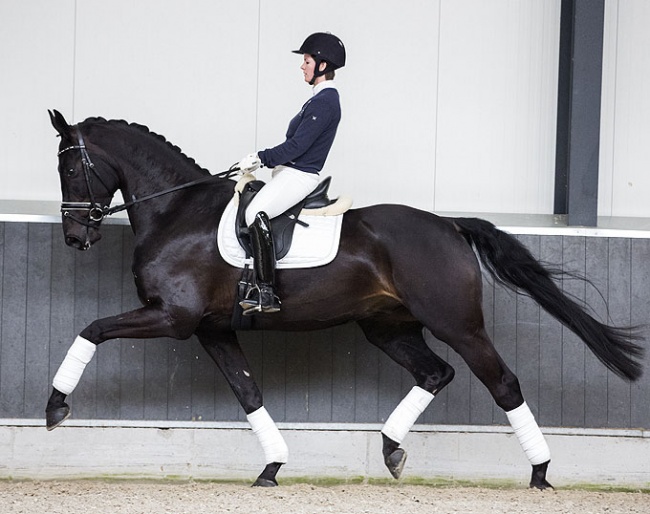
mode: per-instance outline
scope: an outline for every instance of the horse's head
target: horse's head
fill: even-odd
[[[102,237],[98,230],[117,187],[112,178],[116,175],[111,170],[104,152],[84,139],[80,125],[70,126],[58,110],[49,111],[52,124],[61,137],[58,155],[59,160],[58,167],[62,192],[62,202],[61,206],[63,230],[66,244],[80,250],[87,250]],[[95,152],[92,161],[89,151],[89,144]]]

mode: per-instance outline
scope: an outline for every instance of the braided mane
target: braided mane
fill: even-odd
[[[192,158],[183,153],[181,149],[177,146],[168,141],[165,137],[150,130],[147,126],[136,123],[130,123],[124,120],[107,120],[101,117],[89,117],[78,125],[98,125],[103,124],[118,125],[127,128],[134,129],[157,140],[186,160],[194,167],[204,173],[210,174],[210,171],[201,166]]]

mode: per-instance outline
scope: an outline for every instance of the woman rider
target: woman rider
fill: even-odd
[[[285,141],[277,146],[248,155],[237,164],[241,173],[250,173],[262,166],[273,168],[271,179],[254,198],[246,211],[246,223],[249,227],[252,246],[255,272],[257,277],[257,286],[249,289],[244,300],[240,303],[246,315],[262,312],[270,313],[279,311],[281,303],[274,290],[276,264],[269,219],[276,217],[299,202],[315,189],[319,182],[319,173],[323,167],[334,140],[341,115],[338,91],[334,82],[334,70],[345,66],[346,54],[343,43],[334,34],[318,32],[309,36],[295,53],[303,55],[302,69],[305,81],[312,86],[312,96],[303,106],[300,111],[289,123]]]

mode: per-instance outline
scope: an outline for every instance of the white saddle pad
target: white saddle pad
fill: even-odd
[[[331,216],[311,216],[300,214],[300,220],[310,225],[306,228],[296,223],[292,244],[288,254],[277,262],[277,268],[308,268],[321,266],[330,263],[337,255],[339,244],[343,214]],[[235,267],[243,268],[246,263],[250,264],[253,259],[247,259],[244,251],[237,239],[235,232],[235,222],[237,207],[234,197],[228,204],[222,217],[218,229],[217,240],[219,251],[226,262]]]

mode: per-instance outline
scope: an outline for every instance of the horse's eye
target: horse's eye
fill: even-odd
[[[76,170],[73,168],[69,169],[65,172],[65,173],[67,177],[72,177],[76,174]]]

